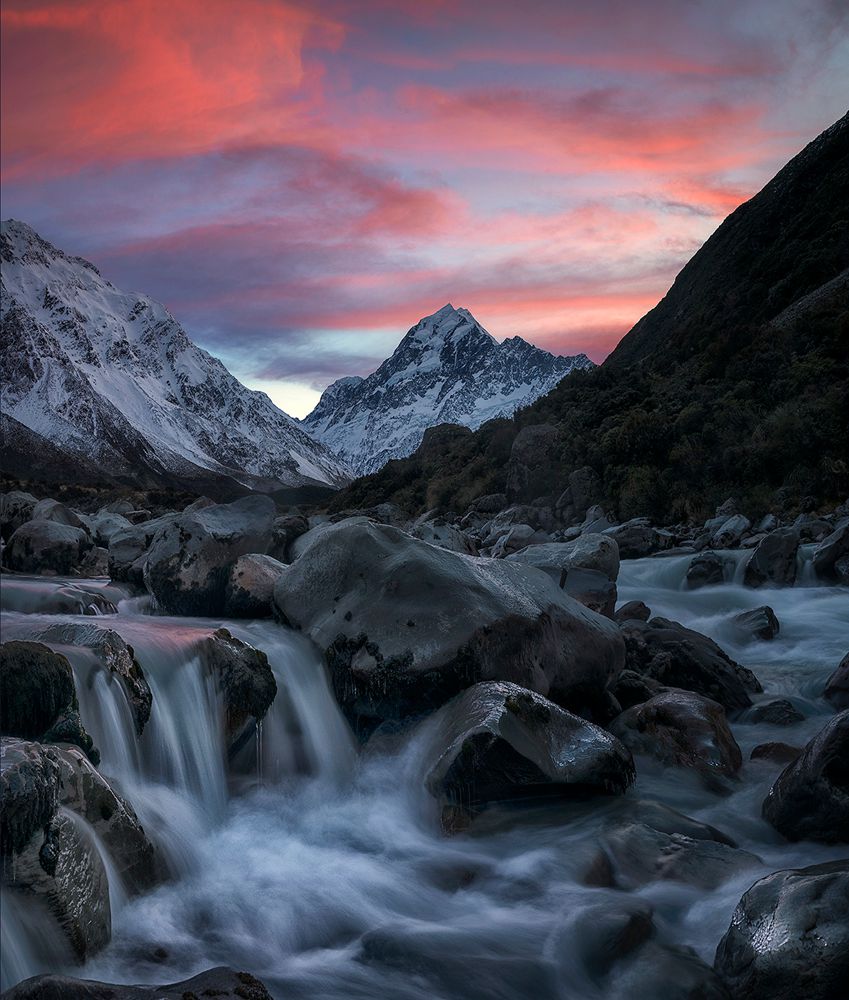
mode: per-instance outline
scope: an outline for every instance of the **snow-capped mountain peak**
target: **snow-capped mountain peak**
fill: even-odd
[[[376,471],[390,459],[406,456],[416,450],[426,429],[440,423],[462,423],[474,429],[494,417],[507,416],[549,391],[572,369],[593,366],[586,356],[557,357],[514,336],[499,344],[466,308],[456,308],[450,303],[420,321],[407,332],[392,355],[366,378],[342,378],[327,388],[313,411],[302,424],[351,466],[358,475]]]
[[[2,223],[2,404],[4,414],[71,455],[92,463],[105,474],[148,483],[228,480],[259,489],[316,484],[340,485],[348,479],[348,468],[261,393],[247,389],[215,358],[195,345],[164,305],[146,296],[123,292],[107,281],[93,264],[55,248],[24,223],[13,220]]]

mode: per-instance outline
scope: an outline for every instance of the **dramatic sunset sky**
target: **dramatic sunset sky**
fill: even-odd
[[[374,2],[245,0],[3,0],[3,216],[23,219],[65,250],[90,258],[116,284],[163,300],[195,340],[290,412],[302,416],[334,377],[371,371],[415,321],[449,301],[468,307],[498,339],[515,333],[561,354],[583,351],[600,361],[627,329],[662,296],[683,263],[729,212],[758,189],[793,153],[845,112],[849,93],[849,2],[845,0],[455,0]]]

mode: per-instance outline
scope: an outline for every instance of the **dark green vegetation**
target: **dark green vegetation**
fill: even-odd
[[[702,518],[732,494],[751,512],[833,503],[845,499],[849,488],[849,114],[797,155],[759,194],[733,212],[680,273],[666,297],[631,330],[604,364],[592,372],[574,372],[547,396],[508,420],[493,421],[475,433],[456,427],[435,428],[411,458],[391,462],[377,474],[358,480],[334,498],[333,509],[367,507],[388,499],[414,511],[440,506],[462,511],[478,495],[507,491],[513,500],[534,500],[542,493],[558,495],[572,470],[590,465],[602,480],[605,498],[621,519],[644,514],[659,522]],[[511,448],[521,428],[546,423],[557,428],[556,443],[531,479],[533,496],[510,486]]]

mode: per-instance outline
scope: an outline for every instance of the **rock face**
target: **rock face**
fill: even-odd
[[[511,414],[550,390],[572,369],[594,367],[584,355],[558,358],[514,336],[498,344],[465,308],[456,309],[449,304],[411,328],[388,360],[367,378],[349,377],[338,380],[326,389],[315,409],[302,421],[305,428],[349,464],[358,476],[378,471],[389,459],[410,455],[419,445],[427,428],[444,423],[476,428],[488,420]]]
[[[832,1000],[845,995],[849,972],[849,861],[836,861],[795,870],[780,871],[759,880],[744,894],[733,915],[731,925],[717,948],[714,967],[735,998],[742,1000]]]
[[[827,680],[823,695],[836,709],[841,710],[849,708],[849,652],[843,658],[838,666]]]
[[[65,742],[74,743],[87,753],[95,765],[99,763],[100,755],[81,722],[73,674],[68,660],[41,643],[25,641],[11,641],[0,646],[0,694],[2,701],[0,714],[2,734],[46,743]]]
[[[266,618],[272,615],[272,601],[274,585],[285,565],[268,555],[248,554],[238,558],[231,568],[225,591],[224,612],[227,617],[246,618]]]
[[[36,573],[51,572],[60,575],[69,575],[77,568],[86,552],[92,548],[92,540],[83,528],[64,524],[57,521],[33,520],[22,524],[11,536],[3,558],[10,568],[19,572]]]
[[[559,444],[559,435],[556,428],[548,424],[533,424],[522,428],[514,439],[507,468],[506,489],[508,497],[515,501],[528,501],[548,493],[552,484],[551,471]]]
[[[265,654],[234,637],[222,627],[201,643],[200,652],[207,669],[214,674],[224,699],[225,711],[226,739],[229,757],[233,756],[253,733],[256,725],[266,714],[277,693],[277,684]]]
[[[442,806],[443,826],[452,830],[463,824],[464,818],[493,802],[537,797],[621,793],[634,781],[634,768],[630,753],[609,733],[564,710],[539,695],[511,683],[489,682],[475,684],[440,709],[429,722],[428,762],[425,784]]]
[[[807,839],[830,843],[849,843],[849,717],[849,709],[834,717],[806,746],[802,754],[785,769],[775,782],[763,804],[763,817],[786,838],[794,841]]]
[[[742,764],[742,754],[728,726],[723,707],[716,702],[687,691],[669,690],[656,695],[649,700],[627,710],[613,720],[609,728],[632,752],[650,755],[668,765],[695,769],[710,784],[721,784],[720,779],[734,777]]]
[[[746,564],[744,572],[744,582],[746,586],[759,587],[767,584],[774,586],[792,586],[796,577],[796,560],[799,544],[799,534],[795,528],[778,528],[765,536],[752,553]]]
[[[263,490],[319,484],[337,486],[349,480],[348,469],[263,394],[246,388],[217,360],[193,344],[166,308],[148,297],[122,291],[106,281],[92,264],[55,248],[23,223],[12,220],[2,223],[2,372],[2,412],[42,446],[16,450],[20,474],[64,464],[66,481],[85,467],[100,481],[114,477],[144,485],[214,487],[230,494],[246,485]]]
[[[297,560],[280,575],[273,600],[283,620],[305,631],[325,654],[336,696],[350,720],[364,732],[385,719],[398,719],[432,710],[479,680],[507,680],[538,692],[567,707],[591,712],[607,704],[606,687],[621,669],[624,652],[617,626],[574,602],[539,570],[502,560],[480,559],[438,549],[391,527],[356,519],[317,529]]]
[[[222,1000],[272,1000],[271,995],[261,981],[249,973],[235,971],[225,967],[216,967],[184,981],[160,986],[138,986],[116,985],[55,975],[39,975],[18,984],[4,994],[5,1000],[191,1000],[198,997],[216,997]]]
[[[750,692],[758,692],[762,690],[757,678],[750,671],[731,660],[717,644],[707,637],[667,619],[656,617],[646,622],[633,621],[624,622],[621,626],[627,649],[626,666],[637,673],[645,675],[667,686],[693,691],[718,702],[729,712],[751,706]]]
[[[273,501],[269,497],[255,495],[238,500],[230,504],[215,505],[187,514],[180,515],[161,527],[156,534],[144,562],[144,582],[149,592],[164,611],[180,615],[214,615],[223,613],[228,579],[231,568],[239,556],[249,553],[264,553],[270,542],[275,509]]]

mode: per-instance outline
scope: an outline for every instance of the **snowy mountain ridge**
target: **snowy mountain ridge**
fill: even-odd
[[[260,392],[247,389],[217,359],[195,345],[164,306],[147,296],[123,292],[104,279],[94,264],[56,249],[24,223],[11,220],[2,223],[2,407],[3,413],[71,455],[94,464],[106,474],[130,481],[189,483],[199,479],[228,480],[259,491],[314,485],[340,486],[351,478],[347,467]]]
[[[468,310],[448,304],[410,329],[391,356],[366,378],[348,377],[330,384],[302,425],[361,476],[377,471],[390,459],[408,456],[418,447],[427,428],[443,423],[463,424],[475,430],[490,419],[507,416],[550,391],[569,371],[594,367],[584,354],[568,357],[555,356],[515,336],[500,343],[483,328]]]

